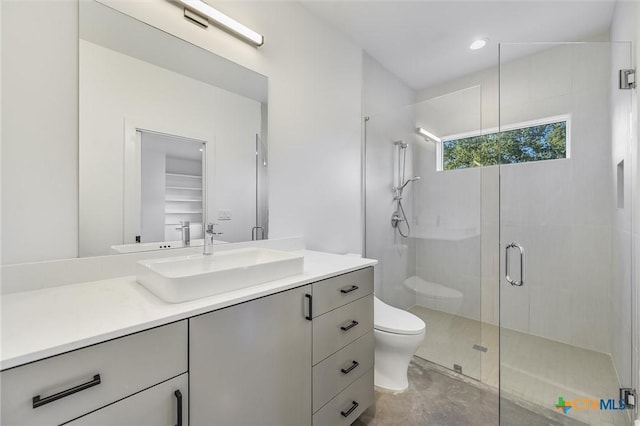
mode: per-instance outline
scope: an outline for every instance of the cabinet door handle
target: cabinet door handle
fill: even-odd
[[[100,374],[96,374],[91,381],[81,384],[72,388],[68,389],[47,397],[43,398],[39,395],[32,397],[33,409],[47,404],[71,395],[97,385],[101,383]]]
[[[346,369],[341,369],[341,372],[346,375],[347,374],[349,373],[357,367],[359,366],[359,363],[357,361],[353,360],[352,363],[352,365]]]
[[[351,285],[353,286],[343,288],[339,291],[343,294],[347,294],[358,289],[359,289],[359,287],[355,285]]]
[[[305,294],[305,297],[308,301],[308,316],[305,316],[305,319],[311,321],[313,317],[312,304],[312,295],[310,294]]]
[[[346,418],[347,417],[355,410],[356,410],[359,405],[359,404],[356,400],[352,401],[352,406],[345,412],[346,411],[341,411],[341,415]]]
[[[341,326],[340,329],[344,331],[347,331],[351,329],[359,324],[357,321],[353,320],[352,320],[350,324],[346,326]]]
[[[175,390],[174,394],[177,400],[177,422],[176,426],[182,426],[183,424],[182,420],[183,416],[182,409],[182,395],[180,391],[181,390]]]

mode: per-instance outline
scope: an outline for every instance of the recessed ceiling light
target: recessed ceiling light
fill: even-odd
[[[472,50],[477,50],[482,48],[485,47],[487,43],[487,39],[478,39],[474,41],[473,41],[469,47]]]

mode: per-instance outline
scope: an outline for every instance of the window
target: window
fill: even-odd
[[[568,141],[567,137],[569,125],[569,117],[556,117],[543,121],[539,121],[533,124],[521,124],[504,131],[472,136],[453,138],[443,138],[442,147],[442,166],[439,170],[449,170],[505,164],[511,164],[535,161],[568,158]]]

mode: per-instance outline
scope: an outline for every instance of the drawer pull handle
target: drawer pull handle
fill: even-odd
[[[359,363],[357,361],[353,360],[352,363],[352,365],[346,369],[341,369],[341,372],[346,375],[347,374],[349,373],[357,367],[359,366]]]
[[[356,400],[352,401],[352,406],[345,412],[346,411],[341,411],[341,415],[346,418],[347,417],[354,411],[358,408],[359,404]]]
[[[312,295],[310,294],[305,294],[305,297],[308,301],[308,316],[305,316],[305,320],[306,319],[311,321],[313,317],[312,304]]]
[[[347,294],[351,292],[359,289],[359,287],[355,285],[351,285],[353,286],[343,288],[339,291],[343,294]]]
[[[357,321],[353,320],[352,320],[350,324],[346,326],[341,326],[340,329],[344,331],[347,331],[351,329],[359,324]]]
[[[183,416],[182,411],[182,395],[180,391],[181,390],[175,390],[174,394],[177,400],[177,422],[176,426],[181,426],[183,425],[182,420]]]
[[[32,400],[34,409],[47,404],[71,395],[97,385],[101,383],[101,379],[99,374],[96,374],[91,381],[60,392],[50,396],[43,398],[40,397],[40,395],[34,396]]]

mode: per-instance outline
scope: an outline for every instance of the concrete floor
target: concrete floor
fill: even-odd
[[[402,393],[397,394],[375,390],[375,404],[364,412],[353,424],[357,426],[397,425],[408,426],[428,425],[449,426],[488,426],[493,425],[516,426],[584,426],[584,424],[551,410],[534,411],[502,398],[500,409],[498,405],[498,394],[490,388],[417,357],[414,357],[409,366],[409,389]],[[499,410],[503,414],[499,420]]]

